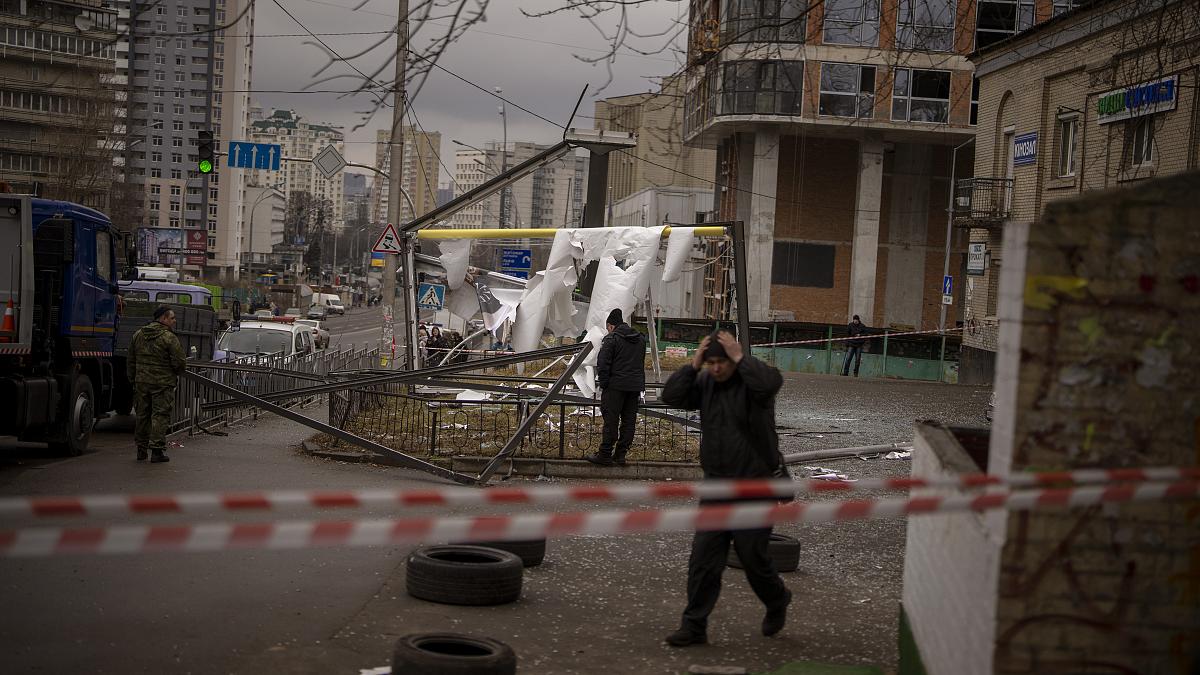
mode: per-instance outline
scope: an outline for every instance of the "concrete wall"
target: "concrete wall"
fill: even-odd
[[[1000,287],[1000,342],[997,360],[997,411],[989,457],[994,473],[1100,467],[1200,465],[1200,350],[1195,336],[1200,332],[1200,218],[1200,174],[1193,173],[1139,184],[1138,189],[1103,192],[1051,204],[1038,224],[1006,231],[1006,262]],[[1009,514],[1004,524],[1005,539],[999,584],[994,671],[1009,673],[1121,672],[1194,674],[1200,666],[1200,515],[1195,503],[1146,503],[1096,508]]]
[[[995,627],[996,586],[1000,559],[1000,542],[990,532],[982,514],[964,513],[909,518],[907,525],[902,607],[918,647],[920,661],[928,675],[961,675],[987,673],[992,660],[992,643]],[[935,423],[921,422],[916,426],[911,474],[922,477],[951,477],[983,470],[966,453],[952,432]],[[913,497],[956,494],[961,490],[913,490]]]

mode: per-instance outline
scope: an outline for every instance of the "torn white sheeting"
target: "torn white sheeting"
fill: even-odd
[[[472,243],[472,239],[452,239],[439,241],[440,260],[446,272],[447,284],[451,290],[456,290],[463,284],[467,270]]]
[[[465,286],[458,289],[449,291],[444,305],[445,309],[465,321],[473,318],[480,310],[479,300],[474,286]]]
[[[456,396],[456,400],[463,401],[475,401],[486,400],[490,398],[490,395],[486,393],[468,389],[459,392]]]
[[[679,227],[673,226],[669,235],[662,279],[665,282],[677,281],[680,277],[684,263],[688,260],[694,241],[694,227]]]
[[[883,456],[884,459],[894,460],[903,459],[907,459],[911,458],[912,451],[893,451],[888,453]]]
[[[575,244],[572,229],[560,229],[555,235],[546,269],[538,272],[528,281],[521,299],[517,307],[512,339],[514,348],[518,352],[536,350],[551,311],[560,322],[564,313],[568,318],[575,312],[570,300],[570,291],[578,281],[573,262],[576,253],[582,254],[582,247]],[[565,305],[561,298],[565,292]]]

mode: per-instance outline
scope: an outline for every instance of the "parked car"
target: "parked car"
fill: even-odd
[[[321,305],[313,305],[308,310],[306,316],[308,319],[325,320],[328,315],[326,308]]]
[[[340,297],[335,294],[319,293],[314,296],[314,304],[323,306],[329,314],[345,315],[345,308]]]
[[[295,323],[301,325],[309,326],[312,328],[314,341],[318,349],[323,349],[329,347],[330,335],[329,331],[323,328],[319,320],[309,319],[297,319]]]
[[[254,312],[254,317],[260,319],[269,319],[273,318],[273,314],[271,310],[267,309],[259,309]]]
[[[291,317],[295,317],[299,318],[304,316],[306,312],[300,308],[293,307],[286,310],[284,316]]]
[[[242,322],[239,327],[228,330],[219,338],[218,347],[224,355],[239,361],[248,356],[263,355],[293,356],[306,354],[313,351],[314,340],[311,327],[280,321],[265,321],[254,320]]]

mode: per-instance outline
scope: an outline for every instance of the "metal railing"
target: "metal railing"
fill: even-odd
[[[956,181],[953,215],[956,224],[963,227],[988,227],[998,225],[1011,217],[1013,178],[981,178],[977,177]]]

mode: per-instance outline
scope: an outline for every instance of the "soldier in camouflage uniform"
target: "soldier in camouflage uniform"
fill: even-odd
[[[166,435],[175,398],[175,390],[178,377],[185,369],[185,354],[179,341],[172,331],[177,320],[170,307],[160,306],[154,311],[154,320],[137,331],[132,339],[127,359],[127,375],[134,388],[134,405],[136,413],[135,436],[138,460],[143,460],[152,453],[151,462],[166,462],[170,459],[165,455]]]

